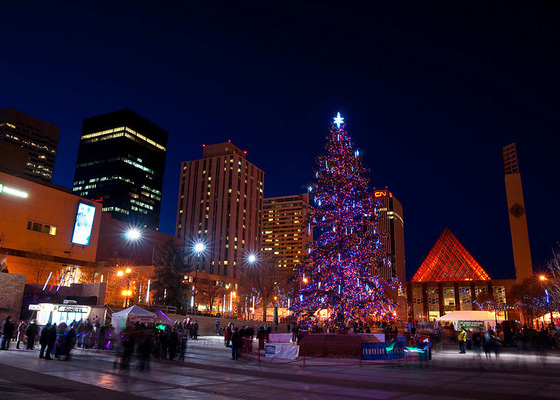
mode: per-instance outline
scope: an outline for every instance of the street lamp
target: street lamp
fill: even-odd
[[[256,254],[252,253],[250,253],[247,257],[247,263],[252,266],[257,263],[258,259]],[[255,301],[255,297],[253,294],[252,299],[252,309],[251,307],[252,314],[252,318],[254,321],[255,317],[255,306],[256,308]]]
[[[548,288],[544,288],[545,296],[546,294],[546,299],[548,307],[550,314],[550,322],[552,326],[554,326],[553,317],[553,312],[550,304],[550,300],[548,290]],[[543,285],[544,287],[544,282],[548,281],[548,279],[546,275],[541,274],[539,277],[539,279]]]
[[[117,271],[117,276],[120,277],[124,277],[127,281],[127,286],[126,290],[122,292],[125,297],[125,308],[128,308],[129,304],[129,299],[132,293],[130,289],[130,284],[131,280],[130,275],[132,273],[132,269],[128,267],[124,270],[125,271],[121,270]]]
[[[197,277],[198,269],[200,262],[200,255],[205,252],[206,248],[206,245],[202,242],[199,241],[194,244],[193,249],[194,253],[196,254],[198,259],[197,260],[195,272],[195,277],[193,283],[193,292],[191,308],[192,308],[195,315],[196,315],[197,310],[196,305],[196,295]]]
[[[236,296],[236,292],[235,291],[231,291],[233,292],[230,292],[230,305],[229,310],[232,315],[233,313],[233,298],[237,297]]]

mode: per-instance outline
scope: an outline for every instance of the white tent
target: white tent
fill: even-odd
[[[467,328],[474,328],[478,326],[485,328],[489,325],[493,328],[495,328],[496,322],[501,322],[505,319],[497,315],[493,312],[487,311],[455,311],[447,313],[443,316],[436,319],[436,321],[443,322],[452,322],[457,330],[464,326]]]
[[[143,309],[138,306],[134,305],[130,307],[119,312],[113,313],[111,322],[116,332],[119,332],[125,328],[128,322],[137,322],[146,323],[155,322],[157,317],[155,314]]]

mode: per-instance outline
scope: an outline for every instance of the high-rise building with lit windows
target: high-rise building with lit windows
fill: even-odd
[[[379,228],[384,236],[382,240],[386,255],[381,266],[378,267],[377,273],[385,279],[398,278],[402,284],[406,281],[405,253],[404,240],[404,229],[403,208],[401,204],[388,189],[374,189],[372,195],[374,199],[379,202],[378,208],[379,216]]]
[[[60,128],[51,123],[39,119],[12,108],[0,109],[0,165],[30,177],[51,183],[60,132]]]
[[[181,168],[180,188],[176,232],[186,249],[192,249],[196,243],[204,243],[204,251],[192,257],[190,262],[197,271],[240,280],[242,271],[246,267],[248,254],[257,253],[260,247],[263,195],[264,172],[246,160],[246,152],[229,142],[203,146],[203,158],[198,160],[183,162]]]
[[[307,211],[309,208],[309,194],[303,192],[303,194],[270,198],[264,199],[263,210],[263,222],[262,251],[273,254],[279,266],[293,269],[302,262],[302,258],[306,253],[309,244],[313,239],[313,235],[312,228],[307,225]]]
[[[110,212],[114,218],[151,229],[158,229],[168,134],[169,133],[129,109],[117,111],[85,119],[83,125],[72,191],[79,196],[101,202],[103,206],[103,211]]]

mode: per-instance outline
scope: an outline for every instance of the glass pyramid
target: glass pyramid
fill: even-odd
[[[412,279],[412,282],[430,282],[453,281],[490,280],[491,278],[474,258],[457,239],[449,229],[445,228]]]

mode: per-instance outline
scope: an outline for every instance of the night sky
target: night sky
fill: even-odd
[[[170,132],[160,228],[165,233],[174,234],[180,162],[202,157],[202,145],[230,140],[248,152],[248,160],[265,171],[265,197],[300,193],[313,176],[314,157],[322,151],[331,121],[339,110],[371,173],[372,187],[388,187],[404,206],[407,273],[410,279],[446,225],[493,278],[515,278],[501,153],[502,147],[516,141],[523,183],[534,266],[540,271],[560,238],[558,164],[560,11],[556,2],[423,2],[369,5],[370,1],[197,1],[113,1],[109,2],[3,1],[0,6],[0,107],[12,107],[62,127],[53,182],[71,188],[83,118],[128,107]]]

